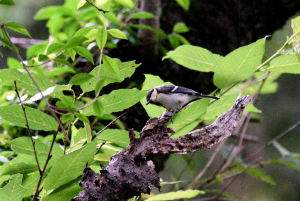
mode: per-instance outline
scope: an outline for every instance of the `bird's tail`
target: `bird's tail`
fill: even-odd
[[[200,94],[200,97],[203,98],[212,98],[217,100],[221,98],[215,96],[203,94]]]

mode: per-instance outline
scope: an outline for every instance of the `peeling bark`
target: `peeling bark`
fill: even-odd
[[[171,118],[167,116],[162,116],[158,118],[153,118],[149,119],[142,131],[139,138],[135,138],[133,130],[129,130],[130,143],[127,148],[114,155],[111,159],[108,166],[101,166],[100,174],[93,172],[89,167],[85,168],[80,184],[85,189],[79,193],[79,195],[73,198],[74,201],[97,200],[117,200],[122,201],[141,194],[142,193],[150,193],[150,187],[160,189],[159,177],[150,163],[146,161],[147,157],[157,153],[166,154],[174,153],[177,154],[183,154],[209,148],[220,142],[231,135],[232,131],[236,127],[240,120],[240,115],[251,100],[250,96],[239,97],[231,108],[217,118],[214,123],[203,128],[192,131],[177,138],[170,138],[168,133],[174,133],[174,131],[165,125]]]

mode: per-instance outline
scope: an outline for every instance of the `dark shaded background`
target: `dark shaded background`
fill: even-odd
[[[253,42],[268,35],[273,35],[268,42],[266,55],[269,56],[277,50],[286,40],[286,36],[291,35],[291,30],[288,24],[286,30],[276,32],[274,31],[282,29],[285,23],[300,10],[300,1],[292,0],[268,0],[240,1],[228,0],[222,1],[192,0],[189,11],[184,11],[175,1],[161,0],[162,5],[160,27],[170,34],[176,22],[183,22],[190,28],[190,32],[183,34],[192,44],[206,48],[214,53],[225,55],[235,49]],[[300,94],[298,89],[299,75],[284,75],[278,79],[279,86],[278,93],[262,96],[257,107],[264,112],[260,115],[261,123],[250,123],[247,134],[260,137],[262,141],[258,144],[248,144],[244,154],[251,152],[292,125],[300,118],[299,103]],[[132,78],[139,84],[144,79],[143,74],[149,73],[161,76],[166,81],[170,81],[175,84],[191,88],[204,93],[208,93],[215,89],[212,83],[212,73],[202,73],[186,69],[176,64],[161,60],[163,55],[149,59],[139,55],[137,47],[124,44],[122,51],[112,52],[110,56],[119,58],[123,61],[136,60],[143,63]],[[272,176],[277,183],[275,187],[247,176],[240,177],[227,191],[237,195],[243,200],[300,200],[300,175],[298,171],[278,165],[273,165],[262,168]],[[33,37],[37,39],[47,39],[48,33],[44,21],[34,22],[33,16],[39,8],[47,5],[62,4],[63,1],[27,1],[15,0],[16,6],[12,7],[0,6],[0,21],[16,21],[25,26]],[[177,176],[185,164],[181,156],[171,156],[160,177],[170,182],[172,176]],[[204,166],[211,154],[212,150],[204,150],[198,152],[195,158],[195,173],[188,172],[182,177],[186,180],[192,179]],[[299,128],[278,141],[292,152],[299,152]],[[128,127],[133,127],[138,131],[147,119],[142,108],[138,106],[137,112],[129,114],[138,117],[139,121],[134,120],[128,115],[124,120]],[[0,51],[5,55],[0,59],[0,68],[6,68],[6,57],[11,56],[16,57],[10,50],[0,47]],[[267,158],[280,156],[275,148],[271,147],[263,154]],[[212,173],[217,164],[208,171],[208,175]],[[169,44],[162,42],[167,46]]]

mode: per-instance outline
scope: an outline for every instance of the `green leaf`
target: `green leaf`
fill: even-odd
[[[96,141],[95,139],[92,143],[88,143],[82,148],[63,156],[56,161],[47,177],[46,178],[44,182],[44,189],[47,191],[58,188],[59,187],[66,183],[71,181],[81,175],[82,175],[83,168],[85,167],[88,162],[89,166],[92,162],[94,157],[96,145]]]
[[[95,94],[97,94],[101,91],[104,86],[104,80],[101,80],[96,84],[95,89]]]
[[[92,133],[90,125],[90,123],[88,123],[84,122],[84,126],[86,133],[86,138],[88,143],[91,143],[92,139]]]
[[[31,197],[29,196],[34,195],[36,188],[37,182],[38,184],[39,176],[40,176],[38,171],[33,172],[28,174],[25,174],[22,181],[22,185],[26,188],[26,193],[24,197]]]
[[[222,57],[216,54],[211,53],[211,52],[206,49],[200,47],[188,45],[182,45],[177,48],[173,51],[168,52],[164,59],[169,58],[173,60],[177,63],[186,67],[190,69],[205,72],[211,72],[215,71],[215,69],[218,63],[221,59]]]
[[[42,197],[41,201],[56,201],[60,200],[63,201],[70,200],[78,194],[83,188],[78,185],[78,181],[76,180],[70,182],[65,184],[65,185],[60,188],[58,188],[53,191],[49,194],[44,197]]]
[[[116,38],[123,39],[124,39],[128,40],[127,36],[121,31],[118,29],[109,29],[108,32],[110,34]]]
[[[150,19],[155,17],[156,16],[152,13],[148,12],[137,12],[133,14],[128,18],[131,19]]]
[[[174,123],[170,125],[175,131],[176,133],[171,137],[178,137],[182,135],[187,133],[193,129],[202,121],[207,109],[208,105],[211,100],[212,99],[207,98],[203,98],[203,99],[196,101],[183,110],[178,113],[179,114],[174,115],[173,121]]]
[[[57,52],[63,52],[61,51],[65,50],[65,45],[62,43],[53,43],[48,47],[46,55],[47,53],[47,55]]]
[[[125,7],[127,7],[131,9],[134,9],[134,4],[132,0],[116,0],[114,1],[124,6]]]
[[[44,53],[47,46],[49,42],[50,41],[46,41],[41,44],[35,44],[30,47],[26,52],[26,56],[28,60],[29,59],[40,54]]]
[[[84,5],[86,5],[84,4],[88,1],[84,0],[80,0],[77,5],[77,10],[83,6]]]
[[[20,24],[15,22],[5,22],[4,25],[9,28],[17,32],[28,36],[31,37],[31,36],[27,30]]]
[[[1,0],[0,3],[0,5],[5,5],[10,6],[15,5],[13,1],[11,0]]]
[[[130,24],[129,26],[136,29],[144,29],[154,31],[153,27],[147,25],[137,24]]]
[[[179,22],[175,24],[173,28],[173,32],[176,33],[185,33],[189,31],[189,28],[184,24],[185,23]]]
[[[204,191],[196,190],[188,190],[184,191],[180,190],[176,192],[172,192],[161,194],[156,195],[146,200],[147,201],[156,201],[169,200],[186,199],[195,197],[200,194],[204,194],[205,193]]]
[[[91,61],[92,64],[94,64],[94,62],[92,54],[87,49],[83,47],[78,46],[73,48],[76,52],[76,53],[86,58],[90,61]]]
[[[19,69],[23,69],[24,68],[22,64],[21,64],[19,60],[15,59],[16,58],[9,57],[7,60],[7,64],[9,68]]]
[[[12,148],[12,150],[16,152],[17,153],[25,154],[34,156],[34,152],[32,143],[30,139],[30,137],[20,137],[15,139],[11,142]],[[36,151],[37,155],[48,155],[48,153],[50,149],[50,143],[44,143],[38,140],[34,140],[35,144]],[[61,157],[64,153],[63,154],[63,149],[58,146],[54,146],[51,154],[52,154],[53,157],[57,158]]]
[[[97,136],[97,139],[104,141],[108,141],[114,143],[120,147],[125,148],[129,145],[130,142],[129,139],[128,131],[124,130],[114,129],[105,129],[101,134]]]
[[[190,0],[176,0],[176,1],[186,12],[189,8],[190,4]]]
[[[99,97],[98,100],[100,100],[104,107],[103,114],[109,114],[113,112],[118,112],[123,110],[132,106],[138,102],[144,97],[146,96],[147,92],[138,90],[139,89],[122,89],[118,90],[113,90],[110,94]]]
[[[101,51],[104,48],[107,40],[107,32],[105,28],[106,27],[101,27],[96,34],[96,41],[99,48]]]
[[[245,173],[251,176],[261,180],[262,181],[272,185],[275,185],[276,184],[274,180],[268,175],[264,172],[256,168],[255,168],[249,167],[251,168],[246,169]]]
[[[229,54],[217,64],[214,76],[214,83],[217,87],[221,89],[225,87],[235,83],[249,78],[255,72],[257,68],[261,63],[262,58],[264,54],[265,48],[265,39],[261,39],[247,46],[242,47],[235,50]]]
[[[84,83],[91,79],[93,77],[95,77],[93,75],[85,73],[79,73],[75,75],[74,75],[71,79],[69,83],[75,85],[79,85]]]
[[[14,81],[16,81],[17,87],[24,88],[28,89],[32,95],[33,94],[40,93],[31,79],[28,74],[24,74],[19,71],[16,69],[5,69],[0,71],[0,79],[2,80],[2,84],[6,86],[14,86]],[[43,91],[55,85],[49,81],[48,80],[46,77],[37,75],[38,74],[32,74],[32,75],[36,82],[39,86],[42,91]]]
[[[15,174],[17,175],[13,175],[11,181],[4,187],[0,189],[0,196],[1,200],[10,201],[22,201],[22,199],[24,196],[26,192],[26,190],[22,185],[21,186],[22,182],[23,175],[19,174]]]
[[[298,59],[297,55],[282,55],[280,56],[275,58],[271,60],[270,64],[268,68],[271,72],[285,73],[298,74],[300,73],[300,66],[299,57]]]
[[[262,111],[258,109],[250,102],[247,106],[244,111],[247,111],[257,113],[262,113]]]
[[[147,92],[145,91],[140,91],[137,89],[122,89],[118,90],[115,90],[111,92],[111,93],[107,95],[103,95],[97,99],[103,104],[103,115],[105,114],[109,114],[115,112],[119,112],[132,106],[138,102],[144,97],[146,96]],[[82,111],[85,115],[89,116],[90,115],[95,115],[95,114],[92,107],[88,107]]]
[[[47,76],[56,76],[64,74],[69,73],[75,74],[76,72],[75,70],[69,67],[62,67],[60,68],[55,68],[51,70],[48,72],[47,71]]]
[[[76,113],[76,117],[80,119],[81,121],[89,124],[90,122],[88,118],[83,114],[80,113]]]
[[[102,116],[102,113],[104,109],[103,104],[97,99],[93,105],[93,109],[96,115],[100,117]]]
[[[44,20],[48,19],[52,16],[56,14],[56,10],[60,7],[58,6],[47,6],[49,7],[42,8],[38,11],[34,17],[34,20]]]
[[[67,41],[67,42],[64,47],[65,50],[70,49],[76,47],[80,45],[85,41],[87,40],[87,38],[83,36],[75,36],[73,37]]]
[[[10,48],[12,51],[13,49],[13,47],[5,33],[3,29],[0,29],[0,40],[3,44],[3,47],[7,47],[6,46]]]
[[[46,131],[57,130],[58,126],[58,124],[54,118],[36,109],[28,107],[24,107],[26,108],[26,114],[30,129],[37,130],[42,130]],[[9,106],[4,106],[0,107],[0,116],[7,121],[21,127],[26,128],[26,123],[23,111],[21,106],[19,105],[7,105]]]
[[[236,100],[238,96],[238,94],[232,94],[230,95],[225,95],[219,98],[221,99],[217,100],[215,100],[212,104],[211,103],[207,109],[206,115],[204,116],[204,120],[213,120],[217,118],[218,116],[222,114],[230,108],[232,107]]]
[[[300,16],[297,17],[291,20],[291,26],[293,30],[294,35],[295,34],[299,34],[300,30]]]
[[[123,62],[122,62],[118,59],[115,58],[113,59],[107,56],[104,56],[104,62],[100,70],[100,80],[98,81],[104,80],[104,82],[103,86],[105,86],[111,83],[124,81],[123,80],[128,77],[129,77],[133,74],[135,70],[141,64],[136,64],[135,61]],[[87,82],[81,85],[82,90],[85,92],[91,91],[95,90],[96,84],[96,76],[98,72],[99,68],[99,66],[97,66],[89,73],[95,76]]]

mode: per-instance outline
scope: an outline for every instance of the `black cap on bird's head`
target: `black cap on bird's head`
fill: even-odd
[[[147,105],[152,101],[150,99],[152,94],[154,90],[155,89],[151,89],[148,93],[146,97],[146,105]]]

